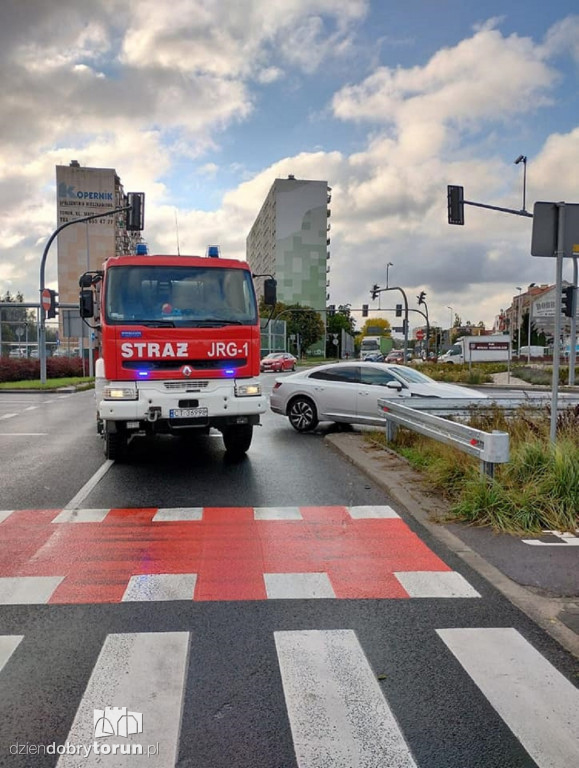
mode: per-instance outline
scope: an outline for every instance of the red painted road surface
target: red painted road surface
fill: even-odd
[[[380,519],[354,519],[346,507],[299,507],[300,520],[255,520],[253,508],[205,508],[202,512],[202,519],[180,522],[152,520],[158,509],[110,509],[101,522],[52,522],[61,510],[28,510],[11,512],[0,524],[0,577],[58,576],[64,578],[50,598],[49,603],[120,603],[131,576],[142,574],[197,574],[197,581],[191,598],[197,601],[220,600],[267,600],[263,574],[298,574],[327,573],[336,598],[405,598],[409,596],[395,576],[396,572],[451,571],[400,518]]]

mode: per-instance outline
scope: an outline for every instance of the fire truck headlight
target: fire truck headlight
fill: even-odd
[[[138,399],[138,394],[135,386],[125,385],[121,386],[115,385],[106,385],[103,390],[103,400],[134,400]]]
[[[260,396],[262,392],[261,389],[261,385],[258,383],[236,383],[235,388],[235,393],[237,397]]]

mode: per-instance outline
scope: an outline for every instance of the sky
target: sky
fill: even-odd
[[[126,191],[146,192],[146,239],[150,252],[176,253],[204,254],[209,243],[220,243],[222,256],[244,259],[246,237],[275,178],[325,179],[332,189],[329,304],[378,307],[368,294],[373,284],[388,285],[403,287],[413,308],[419,291],[425,290],[431,323],[447,327],[454,312],[465,322],[492,324],[497,314],[529,285],[555,282],[555,260],[530,256],[532,219],[466,205],[464,227],[447,224],[446,185],[463,185],[466,200],[518,210],[522,209],[524,165],[513,162],[521,154],[526,156],[526,209],[532,212],[534,201],[579,202],[579,13],[573,0],[479,0],[172,0],[1,0],[0,17],[0,294],[21,292],[27,301],[38,301],[40,259],[47,241],[56,227],[55,167],[76,160],[83,166],[116,168]],[[56,246],[52,247],[46,266],[47,286],[56,288]],[[567,259],[563,277],[572,279],[571,259]],[[382,298],[382,307],[400,302]]]

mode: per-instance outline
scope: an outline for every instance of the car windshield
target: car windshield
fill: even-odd
[[[250,273],[242,269],[221,269],[201,267],[138,266],[120,266],[109,269],[106,288],[105,305],[105,314],[108,324],[150,324],[154,326],[195,327],[235,324],[255,324],[257,320],[257,307]]]
[[[409,383],[426,383],[430,384],[434,383],[434,380],[428,376],[408,367],[402,366],[392,366],[391,368],[400,378]]]

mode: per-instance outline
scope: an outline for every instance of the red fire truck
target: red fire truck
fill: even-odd
[[[145,245],[139,245],[136,254],[108,258],[102,271],[85,273],[80,279],[80,314],[86,320],[92,318],[99,337],[99,356],[95,365],[95,388],[98,429],[104,439],[104,452],[107,459],[122,460],[131,439],[137,435],[208,433],[212,426],[222,433],[225,449],[230,455],[241,456],[250,448],[253,430],[267,406],[259,380],[260,350],[260,326],[252,275],[247,262],[220,258],[218,248],[210,245],[206,257],[190,256],[148,255]],[[275,304],[275,281],[271,279],[263,283],[266,304]]]

